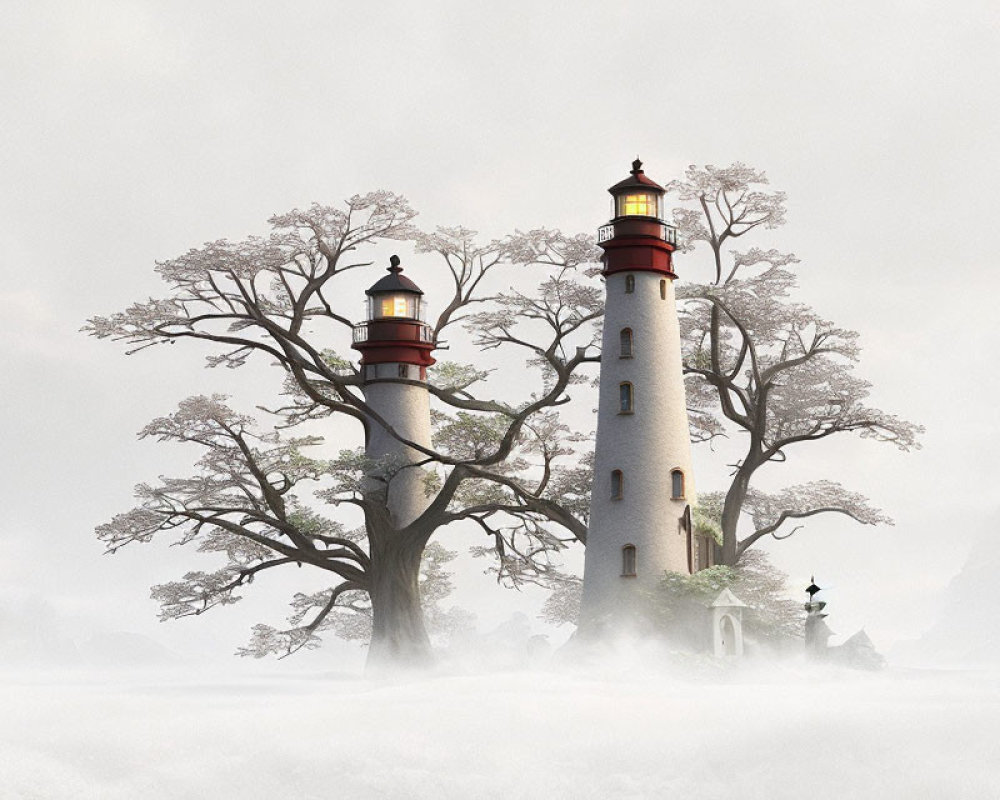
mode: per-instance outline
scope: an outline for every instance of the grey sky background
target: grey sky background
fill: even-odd
[[[273,397],[274,374],[205,371],[195,350],[177,346],[125,358],[122,348],[77,333],[85,319],[164,292],[152,266],[209,240],[265,232],[269,214],[384,187],[409,197],[424,227],[462,224],[490,237],[539,226],[593,232],[608,216],[606,187],[622,178],[638,153],[652,178],[666,183],[690,164],[745,162],[766,171],[774,187],[789,192],[788,224],[757,241],[799,255],[800,300],[862,335],[861,374],[874,381],[873,403],[927,426],[923,451],[906,455],[868,441],[845,439],[813,446],[770,473],[773,487],[827,477],[864,492],[896,519],[896,527],[867,528],[835,517],[768,549],[796,586],[812,574],[830,589],[831,628],[845,635],[864,625],[880,646],[920,634],[977,537],[996,531],[998,345],[993,194],[998,183],[998,14],[994,3],[547,3],[56,3],[4,3],[0,36],[0,216],[0,449],[0,595],[8,620],[45,618],[70,630],[129,630],[225,660],[257,620],[280,621],[292,584],[255,588],[246,602],[204,620],[158,626],[147,587],[208,563],[192,554],[153,545],[103,557],[92,527],[130,506],[132,484],[186,467],[189,454],[135,439],[135,431],[192,393],[218,391],[252,399],[262,386]],[[462,567],[460,602],[489,623],[538,601],[495,589],[478,563]],[[698,488],[724,486],[726,454],[697,449]],[[681,279],[705,277],[703,255],[677,260]],[[431,294],[436,279],[409,255],[407,272]],[[380,274],[376,266],[358,280],[357,312],[365,286]]]

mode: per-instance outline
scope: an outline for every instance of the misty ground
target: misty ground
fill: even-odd
[[[262,664],[221,672],[191,665],[113,672],[92,669],[0,672],[0,798],[148,799],[161,798],[638,798],[655,797],[718,798],[1000,798],[1000,696],[997,671],[890,668],[873,674],[812,667],[800,660],[722,667],[707,660],[652,668],[622,659],[581,670],[548,661],[534,669],[471,673],[456,664],[426,678],[372,681],[348,673],[290,672]]]

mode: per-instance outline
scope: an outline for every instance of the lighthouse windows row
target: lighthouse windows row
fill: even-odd
[[[634,293],[635,289],[635,279],[634,275],[625,275],[625,293],[630,294]],[[660,279],[659,286],[661,300],[665,300],[667,296],[667,279]]]
[[[366,381],[381,380],[389,380],[395,378],[411,380],[426,380],[426,367],[418,365],[402,363],[377,363],[363,366],[363,373]]]
[[[671,499],[678,500],[685,498],[685,477],[682,469],[675,469],[671,471]],[[621,500],[624,496],[624,474],[622,470],[615,469],[611,473],[611,499],[616,500]]]

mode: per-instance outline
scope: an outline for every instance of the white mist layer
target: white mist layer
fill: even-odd
[[[171,798],[506,798],[616,798],[678,797],[776,800],[814,796],[861,798],[997,798],[1000,794],[996,742],[1000,736],[1000,697],[996,672],[937,672],[889,670],[869,675],[813,668],[800,664],[731,669],[689,669],[664,675],[614,664],[589,675],[522,671],[470,676],[444,676],[385,683],[327,674],[233,676],[189,672],[73,673],[6,673],[0,680],[0,798],[144,799]]]

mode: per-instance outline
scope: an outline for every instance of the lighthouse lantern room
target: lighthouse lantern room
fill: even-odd
[[[430,354],[434,347],[432,333],[425,319],[425,307],[422,290],[411,280],[402,274],[399,256],[392,255],[388,273],[367,290],[367,320],[354,326],[353,347],[362,353],[362,370],[366,380],[409,378],[426,380],[426,368],[435,362]]]

